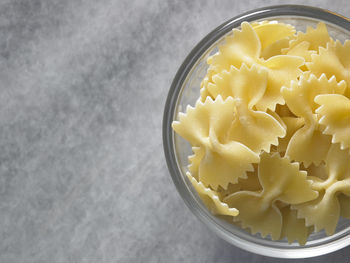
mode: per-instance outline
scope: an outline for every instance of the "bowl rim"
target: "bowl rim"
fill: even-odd
[[[176,158],[174,144],[174,134],[171,125],[175,117],[175,110],[180,92],[188,74],[198,60],[215,42],[233,29],[240,26],[243,21],[251,22],[261,19],[272,17],[294,16],[311,18],[327,22],[346,30],[350,32],[350,19],[338,14],[325,9],[303,5],[276,5],[256,9],[249,11],[228,20],[213,30],[198,43],[187,56],[181,65],[176,74],[170,87],[165,104],[162,127],[163,145],[167,166],[177,190],[188,207],[202,223],[206,225],[220,237],[230,243],[240,248],[250,252],[266,256],[280,258],[300,258],[313,257],[330,253],[350,245],[350,236],[346,235],[341,236],[332,243],[306,248],[303,247],[286,249],[282,248],[274,248],[254,243],[237,237],[233,239],[231,233],[207,214],[204,207],[200,207],[189,191],[186,190],[186,183],[182,177],[182,173]]]

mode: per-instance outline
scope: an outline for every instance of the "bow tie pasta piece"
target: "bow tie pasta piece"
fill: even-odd
[[[270,234],[273,240],[280,239],[282,225],[282,216],[280,211],[276,206],[275,202],[278,200],[288,204],[297,204],[309,201],[317,198],[318,193],[311,189],[311,183],[306,180],[306,171],[300,171],[298,163],[290,163],[289,158],[282,158],[277,154],[270,155],[266,153],[262,153],[258,171],[259,180],[263,188],[262,192],[244,191],[237,192],[223,199],[230,207],[235,207],[241,212],[237,219],[241,221],[243,226],[248,227],[255,233],[259,232],[264,236]]]
[[[315,114],[315,110],[317,105],[314,101],[315,96],[319,94],[341,93],[345,92],[346,84],[343,80],[339,84],[333,76],[329,81],[323,73],[318,79],[312,74],[306,74],[302,76],[298,82],[292,81],[289,88],[283,87],[281,91],[288,107],[295,115],[304,119],[305,125],[294,133],[289,142],[286,153],[291,159],[303,163],[307,167],[312,163],[318,164],[325,158],[331,143],[331,139],[330,136],[323,135],[318,128],[317,117]]]
[[[327,235],[332,235],[334,232],[340,216],[340,205],[337,197],[339,193],[350,195],[350,156],[347,151],[341,150],[338,144],[333,144],[328,153],[326,160],[326,165],[329,177],[325,180],[317,179],[312,184],[312,188],[319,191],[320,193],[319,197],[315,200],[294,206],[291,207],[297,210],[298,218],[304,218],[307,226],[315,225],[315,230],[318,231],[325,229]]]
[[[228,97],[225,101],[219,95],[214,102],[211,98],[207,98],[205,102],[197,101],[195,108],[187,107],[186,114],[179,113],[179,121],[174,121],[172,125],[173,129],[181,136],[192,144],[192,146],[199,146],[205,149],[205,154],[203,155],[198,168],[198,178],[206,187],[210,186],[215,190],[220,186],[226,189],[229,183],[236,183],[239,177],[246,178],[246,171],[253,171],[252,163],[259,163],[259,155],[240,142],[236,141],[228,140],[228,132],[233,123],[237,121],[236,104],[232,97]]]
[[[219,73],[212,78],[213,83],[209,83],[207,88],[209,92],[214,98],[220,95],[225,99],[230,96],[234,98],[238,98],[247,105],[249,109],[252,109],[259,101],[263,96],[265,92],[266,88],[267,80],[267,70],[260,68],[259,70],[256,66],[252,66],[250,69],[244,64],[240,67],[242,68],[238,69],[232,66],[230,71],[223,71]]]
[[[324,23],[320,22],[315,29],[311,27],[308,27],[306,33],[298,32],[295,38],[290,41],[288,48],[281,49],[282,54],[290,55],[299,56],[304,58],[306,62],[312,62],[312,55],[317,54],[320,47],[326,47],[328,42],[333,41],[330,37],[326,26]],[[304,71],[308,70],[307,69],[306,65],[304,65],[300,68]]]
[[[333,41],[329,35],[328,32],[326,25],[322,22],[320,22],[315,29],[311,27],[307,27],[306,33],[302,32],[298,32],[295,38],[290,41],[289,46],[287,49],[282,50],[282,53],[286,54],[291,50],[297,46],[304,42],[309,43],[308,48],[308,50],[317,52],[319,49],[319,47],[326,47],[327,43]]]
[[[228,196],[229,197],[224,198],[224,202],[230,205],[238,205],[237,209],[240,211],[240,215],[238,219],[241,223],[243,228],[249,228],[253,234],[260,233],[264,237],[270,235],[273,240],[278,240],[280,236],[282,224],[282,216],[278,208],[273,204],[266,206],[262,206],[266,204],[264,204],[259,193],[248,191],[241,191]]]
[[[229,208],[228,205],[220,201],[218,194],[214,191],[210,189],[205,187],[202,183],[197,181],[194,177],[191,176],[190,173],[185,174],[191,182],[194,188],[203,202],[210,211],[211,213],[221,215],[236,216],[240,213],[239,212],[236,208]]]
[[[319,54],[312,55],[312,61],[307,63],[306,64],[307,68],[314,74],[318,76],[325,73],[328,78],[335,76],[338,81],[345,80],[347,84],[346,96],[350,97],[350,41],[346,40],[343,46],[338,40],[327,43],[326,48],[320,47],[319,50]]]
[[[283,55],[274,56],[266,60],[260,58],[261,50],[261,44],[258,36],[252,27],[247,22],[243,22],[241,26],[242,30],[234,29],[233,31],[233,35],[226,38],[226,43],[219,47],[219,52],[208,59],[209,68],[208,73],[205,83],[213,82],[212,77],[216,74],[221,72],[224,70],[229,71],[232,65],[233,67],[240,68],[243,62],[249,67],[255,64],[259,67],[265,68],[268,72],[268,79],[266,91],[260,105],[259,110],[266,110],[267,108],[274,110],[277,104],[284,104],[284,100],[280,93],[281,86],[288,85],[291,80],[296,80],[303,72],[298,68],[304,65],[304,59],[300,57]]]
[[[228,98],[224,101],[221,96],[218,96],[214,102],[211,98],[207,98],[205,102],[197,101],[195,107],[187,106],[186,113],[179,113],[179,121],[174,121],[172,126],[175,131],[194,146],[208,145],[210,132],[215,133],[218,140],[224,142],[227,136],[227,132],[232,123],[235,118],[235,113],[236,103],[232,98]]]
[[[258,177],[263,189],[262,196],[264,196],[266,201],[279,200],[288,204],[296,204],[309,201],[317,198],[318,194],[317,192],[311,189],[311,182],[306,179],[307,172],[299,170],[299,164],[290,162],[289,158],[285,157],[280,157],[277,153],[270,155],[264,152],[261,156],[261,161],[259,165]],[[273,195],[277,195],[274,198]]]
[[[301,245],[305,245],[307,241],[308,237],[312,232],[313,231],[313,227],[306,227],[305,225],[305,221],[306,220],[297,218],[297,212],[294,210],[290,210],[290,206],[286,206],[279,210],[281,210],[283,224],[282,222],[281,238],[287,238],[289,244],[295,241],[296,241]]]
[[[320,116],[319,123],[325,126],[323,133],[325,134],[332,135],[332,143],[340,143],[342,149],[349,148],[350,146],[350,99],[342,95],[336,94],[328,94],[326,95],[320,95],[315,98],[315,102],[321,105],[316,111],[319,116]]]
[[[249,110],[245,104],[241,100],[237,100],[236,104],[237,110],[237,116],[236,121],[232,122],[228,138],[233,141],[237,141],[247,146],[256,153],[260,153],[262,150],[266,152],[270,152],[271,145],[278,145],[278,137],[285,137],[286,132],[283,126],[275,119],[267,113],[259,111],[255,111]]]

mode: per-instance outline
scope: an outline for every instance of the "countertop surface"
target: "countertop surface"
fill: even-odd
[[[234,247],[219,238],[207,229],[187,208],[177,192],[168,172],[162,148],[161,130],[163,109],[169,86],[180,64],[195,44],[214,28],[230,18],[254,8],[282,3],[286,1],[199,1],[188,1],[56,0],[1,0],[0,5],[0,239],[0,263],[36,262],[201,262],[285,262],[282,260],[259,256]],[[302,0],[287,3],[312,5],[327,8],[346,16],[350,14],[348,1],[320,1]],[[304,259],[297,262],[349,262],[350,247],[332,254],[312,259]]]

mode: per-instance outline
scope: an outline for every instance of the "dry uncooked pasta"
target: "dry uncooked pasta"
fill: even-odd
[[[199,98],[194,107],[188,106],[185,113],[179,113],[177,120],[173,122],[173,130],[191,144],[193,155],[188,157],[189,162],[187,177],[203,202],[212,213],[224,220],[248,230],[252,234],[258,233],[263,237],[269,236],[273,240],[286,238],[289,243],[296,241],[303,246],[312,232],[324,230],[327,235],[333,235],[340,217],[350,218],[350,40],[343,44],[331,38],[324,23],[320,23],[314,28],[308,27],[306,32],[297,32],[292,25],[270,21],[251,23],[243,22],[240,29],[235,29],[225,38],[225,42],[218,47],[218,52],[207,59],[208,69],[198,93]]]

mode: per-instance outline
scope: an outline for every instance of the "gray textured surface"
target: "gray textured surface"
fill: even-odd
[[[33,262],[283,262],[279,260],[254,255],[236,248],[219,239],[200,224],[187,208],[176,191],[168,173],[163,155],[161,136],[162,111],[169,86],[178,67],[191,48],[208,32],[226,20],[252,8],[280,3],[285,1],[199,1],[155,1],[63,0],[59,1],[37,0],[1,0],[0,5],[0,227],[0,263]],[[350,15],[350,7],[347,1],[304,1],[293,2],[329,8],[344,15]],[[350,249],[343,250],[326,256],[298,262],[349,261]]]

